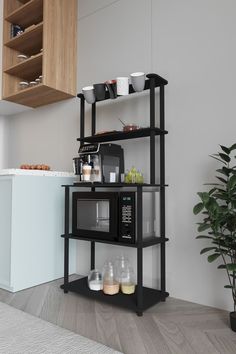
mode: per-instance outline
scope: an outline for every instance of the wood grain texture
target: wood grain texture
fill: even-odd
[[[5,19],[9,22],[20,25],[24,28],[26,28],[32,24],[36,24],[43,21],[43,0],[30,0],[30,1],[23,5],[19,7],[8,15]]]
[[[38,76],[42,74],[42,53],[39,54],[26,60],[22,62],[20,62],[10,67],[6,70],[3,72],[16,76],[20,76],[25,80],[31,81],[36,79]]]
[[[3,43],[3,78],[2,82],[3,90],[3,98],[9,101],[35,108],[44,105],[70,98],[76,96],[76,86],[77,46],[77,0],[4,0]],[[11,23],[18,23],[24,26],[36,24],[35,26],[17,37],[10,38],[11,28]],[[23,80],[31,81],[36,79],[41,73],[43,76],[43,84],[35,88],[29,88],[25,90],[20,90],[19,86],[19,82]],[[28,60],[27,62],[19,64],[17,57],[18,54],[36,55],[36,57]],[[44,49],[42,54],[40,54],[40,48]]]
[[[19,51],[25,54],[31,55],[34,54],[39,53],[41,48],[42,48],[43,28],[43,22],[40,23],[36,25],[31,29],[18,36],[15,36],[3,44],[8,47]]]
[[[225,311],[180,300],[168,298],[166,302],[160,303],[145,312],[143,317],[138,317],[130,311],[99,303],[77,295],[73,293],[64,294],[60,287],[62,279],[12,294],[0,288],[0,300],[26,312],[30,313],[45,320],[102,343],[126,354],[224,354],[236,354],[236,334],[229,329],[229,314]],[[75,280],[79,276],[71,276],[70,280]]]
[[[17,90],[17,86],[15,83],[15,90],[12,92],[16,92],[11,95],[3,96],[3,99],[13,102],[17,103],[34,108],[55,102],[70,98],[72,97],[72,95],[59,91],[41,84],[34,87],[28,88],[24,90],[20,91]],[[19,83],[20,79],[18,81],[16,77],[16,82]]]
[[[43,62],[43,74],[44,84],[48,86],[75,96],[76,94],[76,76],[77,54],[77,0],[44,0],[44,21],[43,44],[44,51]]]

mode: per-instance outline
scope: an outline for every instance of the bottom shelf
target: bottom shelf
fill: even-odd
[[[103,294],[103,291],[92,291],[88,288],[87,281],[87,277],[86,277],[70,282],[68,286],[68,291],[74,292],[92,299],[95,300],[104,302],[108,304],[125,308],[129,309],[135,312],[137,311],[136,299],[137,295],[136,292],[131,295],[127,295],[120,293],[112,296]],[[143,287],[143,311],[144,311],[161,301],[164,301],[169,295],[167,292],[163,293],[159,290]],[[61,288],[64,289],[64,285],[61,285]]]
[[[10,95],[6,96],[3,97],[4,100],[9,101],[16,103],[34,108],[41,106],[59,101],[73,97],[72,95],[58,90],[54,89],[42,84],[39,84],[39,85],[21,90],[18,91]]]

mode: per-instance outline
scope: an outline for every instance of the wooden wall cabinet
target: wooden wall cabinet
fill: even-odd
[[[9,101],[31,107],[37,107],[76,96],[76,86],[77,46],[77,0],[4,0],[3,43],[3,99]],[[21,81],[33,81],[40,76],[42,74],[42,82],[35,86],[21,89],[19,85]],[[11,38],[11,24],[19,25],[25,29],[24,33]],[[24,54],[30,57],[21,63],[17,57],[18,54]]]

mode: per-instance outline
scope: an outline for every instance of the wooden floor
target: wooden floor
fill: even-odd
[[[211,354],[236,354],[236,334],[229,329],[228,313],[223,311],[172,298],[168,298],[166,302],[158,304],[146,312],[143,317],[137,317],[134,313],[89,300],[72,293],[64,294],[59,287],[63,280],[56,281],[25,290],[13,294],[0,289],[0,300],[14,307],[70,330],[102,343],[126,354],[190,354],[194,353]]]

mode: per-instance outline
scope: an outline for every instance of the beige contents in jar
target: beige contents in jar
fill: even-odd
[[[118,293],[119,291],[119,283],[117,282],[104,282],[103,287],[103,292],[108,295],[113,295]]]
[[[126,294],[130,295],[128,294],[133,294],[135,291],[135,285],[132,283],[124,283],[122,284],[121,285],[121,289],[122,293]]]

